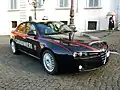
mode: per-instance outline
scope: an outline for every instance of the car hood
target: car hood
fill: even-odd
[[[86,43],[85,42],[87,43],[87,42],[95,40],[100,40],[100,38],[96,37],[93,36],[85,33],[76,32],[72,35],[73,39],[72,41],[78,41]],[[59,39],[65,41],[65,40],[68,41],[69,39],[69,33],[63,33],[65,34],[60,34],[50,35],[46,35],[54,39]]]
[[[52,40],[61,44],[70,50],[74,52],[77,51],[94,51],[103,49],[104,45],[104,41],[100,40],[100,38],[96,37],[93,36],[85,33],[75,32],[72,40],[69,40],[69,33],[61,34],[50,35],[46,35],[46,38],[52,39]]]

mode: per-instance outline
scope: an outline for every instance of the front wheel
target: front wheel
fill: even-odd
[[[58,70],[57,63],[54,56],[52,52],[48,50],[47,50],[43,52],[43,63],[44,67],[47,72],[47,73],[52,74],[52,75],[57,74]]]
[[[16,45],[14,41],[11,41],[10,46],[13,54],[17,54],[18,52]]]

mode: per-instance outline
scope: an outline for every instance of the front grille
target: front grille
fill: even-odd
[[[78,65],[82,65],[84,69],[85,68],[90,69],[96,68],[103,65],[104,63],[104,61],[105,63],[107,59],[106,54],[106,52],[100,52],[97,54],[98,53],[94,54],[92,51],[92,55],[95,55],[93,56],[88,56],[87,58],[83,58],[76,61],[80,64]],[[89,51],[89,53],[90,53],[90,52]]]
[[[100,54],[102,61],[106,60],[106,52],[101,52]]]
[[[102,58],[102,60],[105,60],[106,56],[106,52],[83,52],[83,55],[81,56],[77,55],[79,56],[75,57],[75,59],[79,59],[86,60],[97,58]],[[85,53],[86,53],[86,54],[85,55]]]

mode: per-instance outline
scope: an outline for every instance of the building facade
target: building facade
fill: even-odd
[[[116,14],[116,16],[114,18],[117,23],[120,15],[119,0],[74,0],[74,11],[75,15],[74,20],[76,28],[81,32],[90,31],[100,30],[104,30],[108,29],[108,21],[109,17],[106,16],[108,12],[110,12],[114,11]],[[37,21],[43,21],[41,20],[45,17],[49,19],[47,20],[54,21],[62,21],[68,24],[69,24],[70,20],[70,10],[71,0],[37,0],[37,4],[36,15]],[[15,28],[19,23],[27,20],[27,21],[29,20],[29,16],[31,16],[34,21],[34,9],[32,4],[32,0],[9,0],[8,5],[8,16],[9,30],[11,30]]]
[[[7,0],[5,0],[1,2],[0,5],[0,12],[1,10],[0,17],[0,21],[1,19],[0,24],[1,26],[0,31],[0,35],[8,35],[9,34],[9,30],[8,27],[9,29],[8,16],[8,9],[6,5],[9,3],[5,1]]]

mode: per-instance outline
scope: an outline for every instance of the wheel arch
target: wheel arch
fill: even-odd
[[[40,57],[42,59],[43,52],[47,50],[54,54],[54,52],[50,49],[46,47],[42,49],[41,48]]]
[[[10,44],[13,40],[14,39],[10,39]]]

